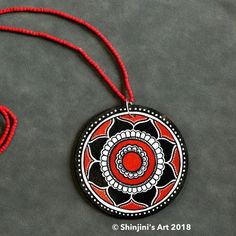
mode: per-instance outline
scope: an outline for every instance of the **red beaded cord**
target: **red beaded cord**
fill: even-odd
[[[116,60],[121,70],[126,89],[128,94],[128,98],[124,95],[119,90],[106,74],[94,60],[81,48],[67,41],[51,35],[44,32],[38,32],[22,28],[18,28],[9,26],[0,26],[0,31],[4,31],[22,34],[46,39],[52,41],[69,48],[80,53],[86,60],[98,73],[115,93],[119,98],[125,102],[133,102],[134,100],[132,89],[129,82],[128,73],[126,68],[120,56],[116,50],[112,45],[108,39],[96,28],[84,20],[63,12],[52,9],[43,8],[25,7],[13,7],[0,10],[0,15],[11,13],[23,12],[38,13],[43,13],[53,15],[55,15],[74,22],[79,24],[85,27],[94,33],[107,47]],[[4,106],[0,106],[0,113],[3,117],[5,121],[5,129],[2,136],[0,138],[0,154],[8,147],[13,137],[17,124],[17,118],[9,109]]]
[[[6,107],[2,105],[0,105],[0,113],[3,117],[5,121],[5,129],[1,137],[0,138],[0,154],[2,153],[6,150],[10,143],[14,135],[16,127],[17,127],[17,119],[13,112],[12,112]]]

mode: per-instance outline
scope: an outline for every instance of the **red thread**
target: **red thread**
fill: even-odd
[[[116,60],[121,70],[126,89],[128,94],[128,98],[124,95],[123,95],[106,74],[94,60],[81,48],[67,41],[43,32],[38,32],[22,28],[18,28],[9,26],[0,26],[0,31],[4,31],[17,33],[46,39],[52,41],[69,48],[80,53],[87,61],[98,73],[110,87],[121,100],[125,101],[133,102],[134,98],[132,90],[129,82],[127,70],[121,58],[118,53],[106,37],[96,28],[85,21],[69,14],[59,11],[51,9],[42,8],[26,7],[13,7],[0,10],[0,15],[11,13],[24,12],[38,13],[42,13],[54,15],[61,17],[79,24],[85,27],[94,33],[107,47]],[[0,113],[4,117],[6,125],[5,126],[5,130],[0,140],[0,154],[7,148],[10,143],[15,131],[17,124],[17,120],[14,114],[7,108],[3,106],[0,106]]]

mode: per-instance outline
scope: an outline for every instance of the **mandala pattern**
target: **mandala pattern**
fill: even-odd
[[[116,108],[97,117],[87,128],[81,139],[76,159],[76,169],[79,181],[83,189],[94,203],[107,212],[114,215],[124,217],[138,217],[147,215],[158,211],[170,202],[181,188],[185,175],[187,167],[187,157],[186,148],[182,138],[179,132],[172,122],[157,112],[150,109],[137,106],[131,106],[129,114],[125,108]]]
[[[114,135],[107,140],[101,152],[100,157],[101,161],[100,166],[102,173],[108,185],[124,193],[137,193],[147,191],[156,185],[162,174],[164,167],[164,155],[158,141],[153,137],[143,131],[131,129],[120,132]]]
[[[121,149],[117,155],[116,161],[117,167],[116,167],[124,176],[130,178],[128,179],[137,178],[143,175],[147,169],[148,163],[148,158],[146,153],[142,148],[135,145],[128,145]],[[132,162],[130,162],[130,159],[132,159]]]

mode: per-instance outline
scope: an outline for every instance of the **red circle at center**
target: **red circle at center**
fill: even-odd
[[[132,172],[139,170],[142,165],[142,159],[137,153],[133,152],[128,152],[130,153],[125,154],[123,158],[123,165],[126,170]]]

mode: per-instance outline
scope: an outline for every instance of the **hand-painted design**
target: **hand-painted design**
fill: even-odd
[[[91,140],[93,140],[99,137],[101,137],[105,135],[107,135],[105,134],[109,131],[108,130],[112,123],[112,120],[107,120],[109,121],[104,122],[93,134],[91,138]]]
[[[159,138],[161,139],[158,139],[159,142],[161,146],[165,151],[165,161],[168,162],[170,161],[173,156],[173,152],[176,145],[175,144],[175,143],[167,139]]]
[[[132,129],[130,130],[125,130],[114,135],[107,140],[100,154],[101,158],[101,170],[105,179],[109,186],[111,186],[116,189],[125,193],[132,193],[145,192],[150,189],[157,184],[163,172],[165,166],[164,163],[164,154],[161,147],[159,142],[153,137],[146,132]],[[143,152],[144,157],[144,161],[140,168],[138,168],[136,172],[132,172],[132,169],[126,170],[123,167],[124,162],[120,163],[117,166],[117,161],[122,161],[119,158],[120,154],[123,153],[125,157],[132,158],[130,161],[135,161],[134,151],[132,151],[132,147],[136,149],[140,148],[141,152]],[[128,146],[130,149],[129,153],[124,153],[124,152]],[[135,173],[136,174],[135,179],[131,178],[131,174],[133,178]],[[132,156],[128,154],[133,153]]]
[[[108,192],[111,198],[115,203],[117,205],[118,205],[127,201],[130,199],[130,194],[124,193],[113,188],[114,187],[109,187],[108,190]]]
[[[181,165],[180,160],[180,158],[179,153],[177,148],[175,148],[174,151],[172,160],[170,162],[175,171],[175,174],[177,177],[180,170],[180,163]]]
[[[120,132],[124,130],[128,130],[132,129],[132,124],[129,123],[125,121],[123,121],[117,118],[114,119],[115,121],[111,128],[110,129],[109,133],[109,137],[111,137]]]
[[[157,184],[157,187],[163,187],[167,185],[171,182],[172,182],[176,179],[175,174],[171,166],[171,164],[166,163],[165,166],[165,170],[163,174]]]
[[[119,117],[119,119],[131,122],[133,124],[137,123],[138,122],[148,120],[148,117],[141,115],[129,116],[131,115],[123,115]]]
[[[106,194],[107,189],[106,188],[102,189],[101,189],[95,185],[93,184],[91,184],[91,187],[96,194],[100,196],[98,197],[102,197],[100,198],[112,205],[114,205],[114,204],[110,198],[109,199],[109,195]]]
[[[117,168],[124,176],[129,178],[131,179],[136,178],[143,175],[144,173],[147,169],[148,163],[148,158],[146,153],[142,148],[135,145],[129,145],[122,148],[117,155],[116,163],[117,167]]]
[[[89,148],[90,146],[92,156],[98,160],[98,163],[94,163],[90,171],[89,180],[97,186],[104,187],[110,186],[108,190],[111,199],[117,204],[119,200],[120,202],[127,201],[128,195],[130,199],[132,193],[134,199],[139,202],[148,205],[150,205],[155,196],[156,190],[155,185],[159,188],[163,187],[174,181],[176,179],[174,171],[168,162],[172,159],[173,152],[176,145],[173,141],[171,141],[166,138],[161,138],[159,130],[150,119],[144,121],[142,120],[131,125],[130,121],[121,120],[120,118],[116,118],[108,124],[113,124],[108,128],[106,129],[108,133],[103,136],[97,138],[89,143]],[[143,184],[125,183],[116,178],[115,174],[111,172],[111,169],[109,165],[109,159],[111,155],[111,152],[114,148],[118,144],[127,139],[137,139],[149,144],[156,153],[155,154],[157,161],[155,174],[151,175],[149,181],[144,181]],[[147,164],[140,173],[136,172],[126,171],[122,164],[117,162],[126,149],[126,147],[136,147],[145,152],[145,156],[147,157],[147,153],[139,146],[130,144],[127,146],[123,146],[116,155],[116,159],[115,161],[117,169],[120,173],[131,180],[133,176],[137,178],[143,175],[147,168]],[[124,195],[116,192],[124,192]],[[117,200],[115,196],[118,196]]]
[[[91,166],[91,162],[92,164],[94,160],[91,156],[90,154],[89,156],[89,147],[87,147],[85,151],[84,158],[84,169],[87,176],[89,169],[89,167]]]
[[[123,217],[138,217],[147,215],[162,209],[179,191],[185,176],[187,163],[186,156],[186,148],[179,132],[171,121],[153,110],[136,106],[130,106],[132,115],[128,114],[126,108],[119,108],[103,114],[97,118],[87,129],[82,138],[81,145],[78,150],[77,166],[79,179],[82,187],[90,199],[108,213]]]
[[[174,186],[175,182],[171,182],[170,184],[163,188],[158,188],[159,193],[155,199],[154,198],[153,204],[157,204],[163,200],[168,194]]]
[[[129,201],[132,199],[136,201],[138,203],[142,205],[151,206],[152,203],[157,196],[158,194],[158,190],[155,186],[146,192],[142,192],[135,194],[131,195],[117,190],[111,187],[108,188],[108,191],[109,195],[113,201],[116,205],[124,204],[124,203]]]
[[[100,160],[100,157],[101,151],[103,147],[103,146],[106,142],[108,138],[104,137],[99,137],[101,138],[98,138],[89,143],[90,148],[91,152],[92,155],[95,159]]]
[[[129,201],[125,203],[120,205],[119,207],[122,209],[132,210],[136,210],[145,209],[146,207],[146,205],[144,204],[139,203],[141,202],[135,202],[135,201],[134,199],[130,199]]]
[[[160,137],[158,129],[155,127],[151,121],[152,120],[147,120],[149,121],[141,122],[140,122],[134,126],[135,131],[136,130],[143,131],[147,133],[156,138]]]
[[[148,192],[149,193],[145,192],[141,192],[134,195],[133,194],[133,199],[137,201],[138,202],[143,203],[149,206],[151,206],[153,201],[155,197],[158,193],[158,191],[156,187],[155,186],[151,188]]]
[[[156,121],[154,121],[154,124],[156,128],[157,126],[160,133],[160,137],[164,138],[168,138],[167,139],[174,142],[174,138],[170,131],[161,123]]]
[[[89,181],[100,187],[106,187],[107,185],[107,183],[103,177],[101,172],[100,169],[100,164],[97,162],[95,162],[91,165],[89,173],[89,178],[88,176]]]

